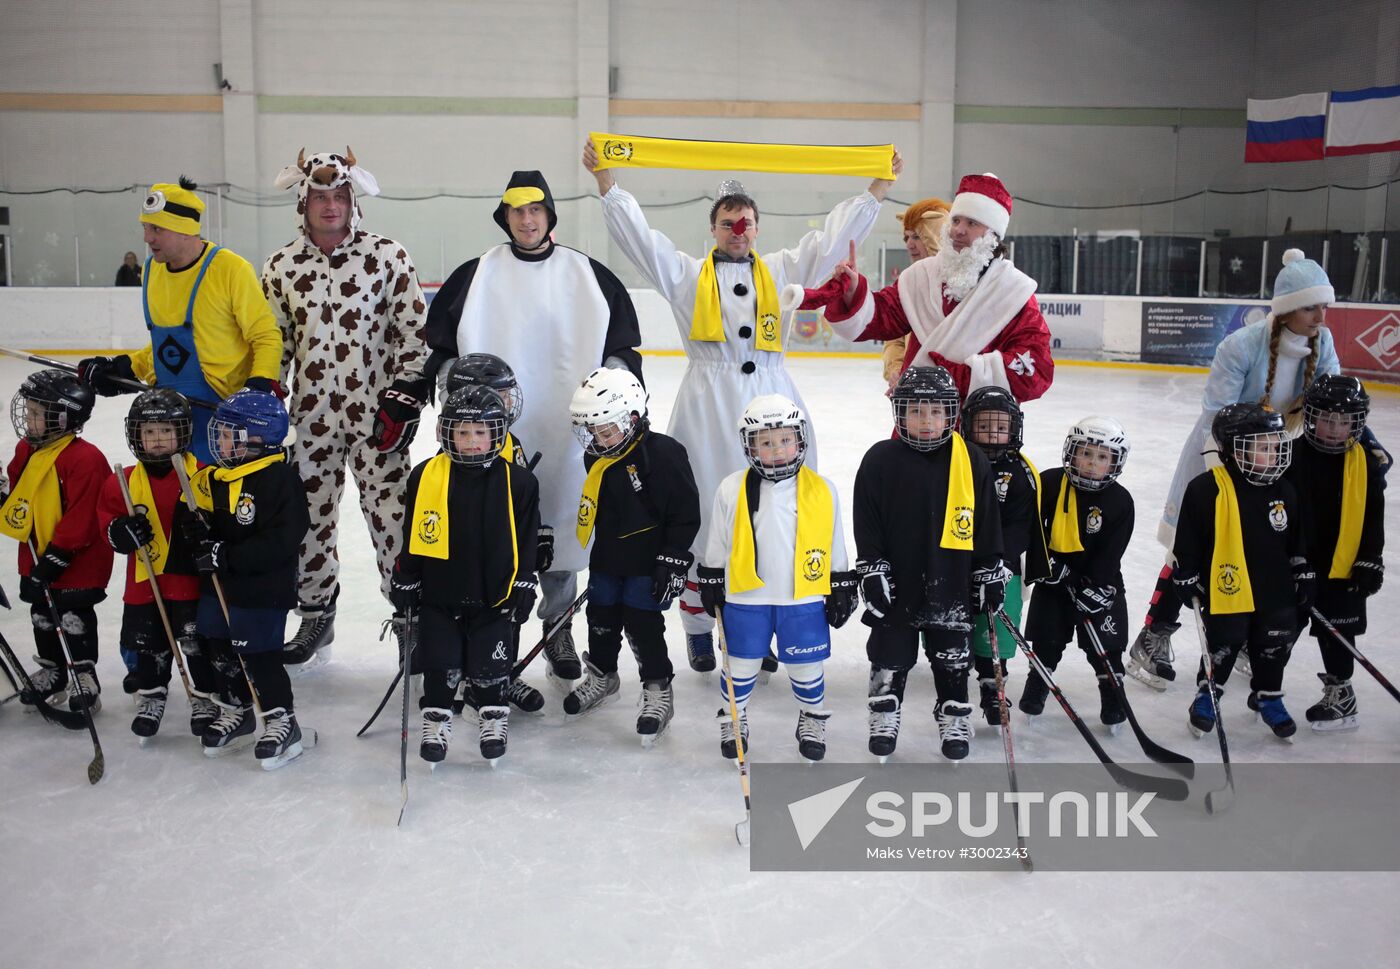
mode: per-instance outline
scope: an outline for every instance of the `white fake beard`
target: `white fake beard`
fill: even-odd
[[[989,230],[980,238],[970,244],[960,252],[955,250],[950,239],[949,226],[946,221],[940,230],[941,282],[948,297],[956,302],[960,302],[968,296],[981,278],[981,274],[989,264],[1000,241],[996,234]]]

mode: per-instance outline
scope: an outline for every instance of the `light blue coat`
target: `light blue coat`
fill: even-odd
[[[1217,412],[1229,404],[1260,400],[1265,392],[1269,361],[1269,336],[1273,318],[1272,314],[1263,320],[1245,326],[1226,337],[1217,347],[1205,389],[1202,412],[1182,448],[1158,530],[1158,537],[1168,550],[1172,548],[1181,499],[1189,482],[1207,469],[1204,453],[1215,446],[1210,434],[1210,426]],[[1275,398],[1294,399],[1301,393],[1306,359],[1292,360],[1280,356],[1275,373]],[[1341,372],[1331,332],[1324,326],[1319,331],[1319,357],[1314,376]]]

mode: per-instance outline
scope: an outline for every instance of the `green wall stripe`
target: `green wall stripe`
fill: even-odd
[[[1137,126],[1171,126],[1243,128],[1247,125],[1245,109],[1057,107],[955,105],[954,123]]]
[[[577,101],[573,98],[478,98],[465,97],[349,96],[311,96],[259,95],[257,99],[258,111],[269,114],[435,115],[518,116],[574,117],[577,113]]]

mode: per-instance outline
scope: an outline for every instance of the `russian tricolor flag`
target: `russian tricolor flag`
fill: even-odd
[[[1279,99],[1264,100],[1248,99],[1245,162],[1276,162],[1318,160],[1324,158],[1324,140],[1328,97],[1326,91]]]
[[[1332,92],[1330,116],[1327,129],[1326,152],[1328,156],[1396,151],[1400,151],[1400,86],[1389,86],[1350,91]]]

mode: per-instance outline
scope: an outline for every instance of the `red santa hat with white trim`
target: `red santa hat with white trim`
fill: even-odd
[[[1008,227],[1012,208],[1012,198],[1000,179],[991,172],[978,175],[967,175],[962,178],[949,212],[950,218],[959,215],[972,219],[985,225],[1000,237],[1004,238]]]

